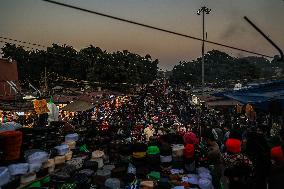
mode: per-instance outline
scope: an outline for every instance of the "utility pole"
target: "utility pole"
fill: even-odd
[[[205,85],[204,78],[204,46],[205,30],[205,13],[208,14],[211,12],[211,9],[208,8],[204,6],[202,7],[197,11],[197,15],[203,14],[202,15],[202,30],[203,34],[202,41],[202,94],[204,94],[204,89]]]
[[[47,71],[45,66],[45,74],[44,79],[44,83],[45,87],[44,85],[44,91],[46,95],[47,89]]]

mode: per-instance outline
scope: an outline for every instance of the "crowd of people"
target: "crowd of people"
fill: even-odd
[[[197,167],[206,167],[211,171],[212,177],[212,182],[215,189],[221,188],[225,186],[231,189],[248,188],[255,188],[259,189],[268,187],[275,189],[282,188],[282,182],[284,166],[283,146],[284,132],[281,128],[282,118],[283,117],[257,111],[257,116],[254,115],[254,119],[250,119],[249,115],[244,111],[239,111],[235,107],[224,109],[219,111],[192,104],[190,96],[185,92],[176,88],[172,88],[162,83],[157,82],[152,86],[148,86],[142,89],[135,95],[128,97],[118,106],[114,103],[101,105],[93,115],[89,115],[85,125],[89,128],[88,137],[91,138],[99,133],[102,136],[106,136],[111,145],[112,141],[122,140],[134,149],[136,145],[143,143],[149,146],[156,145],[160,150],[165,147],[179,144],[183,145],[184,155],[183,161],[184,163],[183,168],[190,173],[194,173]],[[107,150],[111,150],[111,146],[107,146]],[[95,131],[94,132],[94,128],[99,128]]]
[[[105,166],[115,166],[111,173],[113,177],[118,178],[124,182],[123,188],[157,188],[165,189],[180,186],[184,188],[217,189],[281,189],[284,176],[284,141],[283,117],[280,112],[264,112],[249,104],[241,106],[218,109],[210,108],[203,104],[194,105],[190,94],[180,88],[170,86],[162,81],[158,81],[139,89],[133,95],[111,98],[90,111],[73,113],[66,116],[64,112],[61,112],[62,121],[52,122],[49,127],[39,127],[40,131],[49,128],[61,128],[63,121],[71,123],[63,126],[62,131],[53,133],[61,134],[75,133],[78,138],[72,152],[74,157],[92,153],[93,161],[96,153],[103,154]],[[23,142],[22,148],[31,148],[26,146],[36,146],[40,149],[43,145],[47,153],[50,149],[45,140],[49,139],[50,147],[60,142],[60,137],[56,137],[57,142],[49,136],[36,137],[36,133],[31,136],[42,142]],[[97,175],[104,174],[104,169],[96,167]],[[149,183],[147,179],[159,181],[154,185]],[[101,179],[97,179],[94,183],[99,183]],[[27,136],[24,129],[23,136]]]

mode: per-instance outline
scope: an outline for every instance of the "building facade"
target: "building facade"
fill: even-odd
[[[19,91],[19,87],[20,88],[18,75],[17,62],[12,60],[6,59],[0,59],[0,100],[14,100],[16,96],[16,95]]]

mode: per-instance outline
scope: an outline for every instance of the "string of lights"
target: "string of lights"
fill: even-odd
[[[11,44],[21,47],[26,48],[33,51],[42,51],[42,50],[37,48],[25,45],[19,44],[17,43],[33,44],[29,42],[9,38],[1,37],[3,39],[5,40],[0,40],[0,43],[9,44],[7,43]],[[67,56],[66,55],[60,54],[53,52],[48,52],[49,54],[58,56],[63,57]],[[78,57],[72,56],[69,56],[67,57],[75,60],[78,60]],[[40,45],[41,47],[45,47],[47,46],[41,45]],[[40,46],[39,45],[38,43],[37,46]],[[11,42],[12,41],[14,42]]]
[[[39,49],[28,46],[22,45],[15,43],[9,42],[2,40],[0,40],[0,43],[9,44],[7,43],[11,44],[18,45],[24,48],[30,49],[33,50],[39,50]]]
[[[30,45],[40,47],[44,47],[45,49],[46,46],[40,44],[32,43],[24,41],[19,40],[6,37],[0,36],[0,39],[12,41],[16,42]]]
[[[154,26],[149,25],[126,19],[110,15],[83,8],[82,8],[67,4],[51,0],[43,0],[43,1],[57,5],[62,6],[73,9],[89,13],[105,17],[119,21],[124,22],[131,24],[136,25],[147,28],[159,31],[164,32],[175,35],[192,39],[194,40],[203,41],[203,39],[189,35],[180,33],[177,32],[164,29]],[[215,45],[227,48],[244,52],[260,56],[271,58],[273,58],[273,56],[266,55],[261,53],[259,53],[244,49],[224,44],[217,42],[206,40],[204,40],[204,42]]]

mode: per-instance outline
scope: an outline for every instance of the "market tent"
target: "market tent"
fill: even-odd
[[[284,80],[279,80],[281,81],[276,81],[272,82],[264,83],[250,87],[236,91],[228,91],[221,94],[222,93],[217,93],[216,96],[221,96],[226,97],[230,99],[233,99],[240,102],[244,104],[250,103],[255,105],[262,109],[268,109],[271,102],[275,102],[279,104],[283,107],[284,107]]]
[[[95,107],[96,106],[91,103],[84,101],[77,100],[79,101],[72,102],[61,109],[64,111],[69,111],[73,112],[86,111],[91,109]]]
[[[261,84],[245,89],[226,93],[223,95],[229,98],[234,99],[243,103],[250,103],[255,104],[262,103],[275,100],[282,100],[284,96],[284,80],[280,81],[272,82]]]

